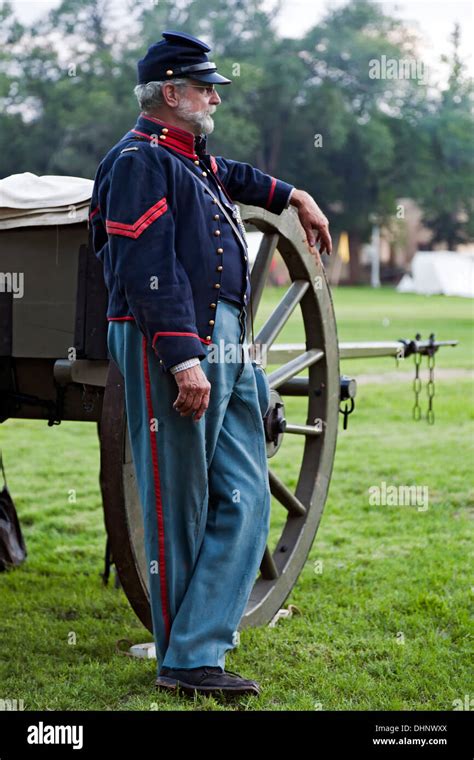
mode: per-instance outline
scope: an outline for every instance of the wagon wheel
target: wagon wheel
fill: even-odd
[[[260,324],[258,309],[274,252],[277,247],[287,268],[292,283],[283,297],[255,334],[255,344],[267,349],[267,369],[271,390],[271,404],[265,418],[270,487],[272,495],[272,533],[274,546],[267,545],[253,589],[239,627],[255,626],[268,623],[282,606],[296,582],[309,554],[321,517],[329,486],[336,446],[340,387],[337,332],[331,297],[323,267],[307,250],[296,212],[291,208],[277,216],[257,207],[241,206],[242,219],[262,231],[263,235],[251,275],[254,322]],[[107,531],[121,584],[135,612],[146,627],[152,631],[142,517],[124,409],[123,379],[114,362],[111,362],[104,397],[101,430],[101,483]],[[306,348],[290,358],[275,348],[275,341],[293,313],[304,327]],[[289,479],[296,485],[290,486],[278,472],[278,463],[285,459],[285,443],[292,440],[300,442],[301,454],[295,475]],[[297,409],[291,397],[300,397],[298,415],[306,414],[305,422],[295,419],[285,420],[285,401]],[[297,376],[307,369],[307,376]]]

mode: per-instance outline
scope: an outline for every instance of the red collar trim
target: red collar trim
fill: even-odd
[[[161,128],[158,134],[158,142],[164,147],[170,148],[193,160],[198,159],[195,149],[195,137],[193,133],[175,126],[151,116],[146,115],[142,112],[139,116],[144,120],[152,122]],[[151,141],[152,135],[146,135]],[[135,129],[132,132],[138,133]]]

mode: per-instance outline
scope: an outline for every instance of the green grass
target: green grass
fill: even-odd
[[[173,698],[153,690],[156,663],[117,654],[116,641],[124,638],[136,643],[152,640],[135,616],[121,590],[101,582],[105,536],[98,480],[99,456],[96,427],[87,423],[65,423],[49,429],[45,421],[9,420],[0,427],[0,445],[4,453],[10,489],[17,506],[29,552],[27,562],[12,572],[0,574],[0,699],[23,699],[25,709],[148,710],[370,710],[452,710],[453,701],[472,694],[472,604],[474,588],[470,573],[473,518],[473,385],[468,379],[436,381],[435,426],[411,420],[412,394],[410,384],[361,385],[347,432],[342,430],[342,415],[332,482],[319,531],[302,573],[285,605],[294,604],[300,613],[271,627],[242,630],[240,646],[227,656],[227,668],[260,680],[263,695],[226,704],[212,698]],[[461,338],[463,346],[439,352],[438,366],[472,368],[472,304],[464,299],[427,298],[365,289],[337,289],[334,294],[340,340],[392,340],[434,330],[439,338]],[[384,481],[389,485],[428,486],[429,509],[420,512],[416,506],[370,506],[367,489]],[[296,480],[300,438],[288,436],[273,466],[289,485]],[[341,370],[354,375],[393,369],[393,359],[349,363]],[[304,421],[304,407],[301,399],[291,399],[286,408],[291,421]],[[301,328],[292,323],[281,340],[302,341]],[[282,516],[275,506],[271,538],[275,542]],[[264,307],[268,310],[279,294],[268,290]],[[425,389],[421,408],[426,409]]]

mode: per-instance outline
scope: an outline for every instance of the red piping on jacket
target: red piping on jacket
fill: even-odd
[[[186,336],[195,337],[199,339],[203,344],[209,345],[211,341],[202,338],[195,333],[187,332],[174,332],[169,331],[165,332],[159,332],[155,333],[152,343],[153,349],[157,337],[161,335],[170,336]],[[122,316],[118,317],[107,317],[107,321],[135,321],[135,318],[132,316]]]
[[[162,336],[182,336],[195,337],[199,339],[199,340],[207,345],[211,343],[211,341],[202,338],[195,333],[189,332],[183,332],[163,331],[165,332],[159,331],[161,332],[156,332],[153,338],[152,345],[153,349],[156,341],[157,337]]]
[[[142,113],[139,115],[145,119],[156,123],[163,127],[167,127],[166,140],[160,141],[157,135],[152,136],[135,129],[129,130],[133,133],[146,138],[150,141],[154,141],[162,147],[167,147],[195,161],[200,158],[195,151],[194,137],[191,133],[174,126],[158,120],[153,117],[147,116]],[[211,169],[218,184],[230,203],[234,203],[232,199],[224,185],[218,176],[218,165],[214,156],[210,156],[210,161]],[[271,201],[271,196],[269,202]]]
[[[178,128],[170,126],[168,128],[168,132],[162,136],[167,138],[164,140],[160,140],[158,135],[149,135],[138,130],[132,129],[131,132],[138,135],[146,137],[150,142],[152,141],[163,147],[169,147],[187,157],[193,160],[197,160],[198,157],[195,151],[194,142],[194,137],[189,133],[187,133],[183,130],[179,130],[185,135],[189,134],[189,138],[175,132]],[[147,116],[143,118],[153,121],[157,121]]]
[[[276,179],[272,177],[272,181],[266,206],[267,210],[270,207],[273,197],[276,185]]]
[[[90,218],[91,221],[93,217],[99,212],[100,208],[98,205],[90,214],[89,218]]]
[[[140,116],[145,119],[151,121],[160,125],[160,126],[168,128],[168,135],[171,131],[173,133],[177,133],[177,137],[180,137],[183,141],[187,141],[189,146],[192,147],[194,144],[194,135],[190,132],[181,128],[158,119],[142,112],[141,111]]]
[[[169,146],[186,156],[194,160],[198,158],[195,149],[195,137],[191,132],[167,123],[145,114],[141,111],[140,116],[144,119],[153,122],[168,130],[164,135],[166,139],[159,143],[164,147]]]
[[[165,544],[164,530],[163,511],[161,496],[161,489],[156,434],[150,429],[150,420],[154,418],[151,391],[151,386],[148,361],[147,348],[147,341],[144,335],[142,341],[143,362],[149,429],[154,483],[155,499],[155,507],[157,516],[158,536],[158,562],[161,598],[162,613],[164,622],[166,638],[169,640],[170,632],[170,620],[166,581]]]
[[[135,134],[145,137],[150,141],[152,141],[153,137],[154,136],[151,136],[138,130],[133,129],[129,130]]]
[[[163,197],[146,211],[134,224],[128,224],[106,220],[106,230],[108,234],[122,235],[135,239],[139,237],[143,232],[149,226],[158,218],[165,213],[168,209],[166,197]]]

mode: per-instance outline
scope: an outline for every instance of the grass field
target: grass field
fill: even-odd
[[[155,662],[126,657],[115,651],[119,638],[136,643],[152,640],[150,633],[138,622],[121,589],[101,584],[105,536],[98,480],[99,457],[96,427],[87,423],[65,423],[49,429],[45,422],[10,420],[0,426],[0,437],[9,485],[19,513],[29,551],[27,562],[12,572],[0,574],[0,699],[23,700],[25,709],[74,710],[452,710],[454,701],[473,695],[472,558],[474,434],[473,380],[465,376],[436,382],[436,425],[412,421],[413,390],[406,380],[385,385],[370,383],[359,385],[356,408],[347,431],[342,431],[342,415],[332,482],[319,531],[303,571],[285,606],[293,603],[300,612],[274,626],[242,631],[240,646],[227,656],[226,667],[260,681],[263,695],[226,704],[212,698],[173,698],[154,691]],[[437,367],[473,369],[473,304],[466,299],[401,295],[387,288],[377,291],[339,288],[333,293],[340,341],[394,339],[435,332],[439,339],[458,338],[461,346],[438,352]],[[382,484],[427,486],[429,498],[427,510],[411,506],[370,506],[368,488]],[[393,359],[345,361],[340,371],[354,376],[394,370]],[[279,451],[278,471],[289,485],[295,480],[298,443],[292,436]],[[290,399],[286,415],[294,421],[305,421],[302,399]],[[280,341],[302,341],[301,325],[294,318]],[[267,291],[264,311],[279,299],[279,290]],[[279,523],[277,513],[272,523],[272,537],[275,541]],[[427,406],[425,387],[421,397],[423,413]],[[400,369],[413,371],[413,358]]]

